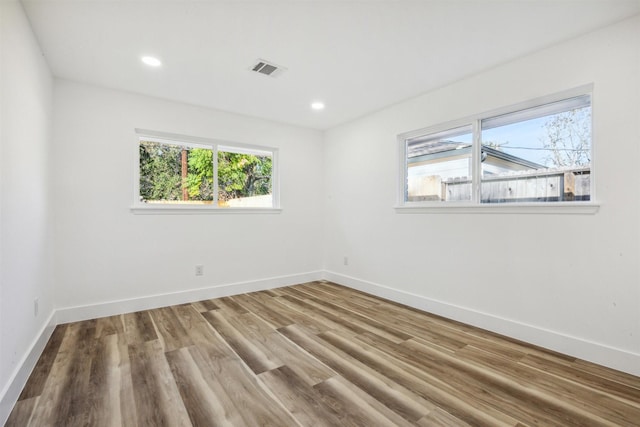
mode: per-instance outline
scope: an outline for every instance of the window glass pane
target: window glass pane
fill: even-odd
[[[470,125],[442,132],[418,137],[407,140],[407,176],[405,201],[471,201],[471,171],[472,129]]]
[[[209,147],[200,147],[141,140],[139,148],[140,160],[140,198],[142,202],[149,203],[192,204],[211,204],[213,200],[213,150]]]
[[[272,177],[273,157],[271,153],[262,151],[242,150],[237,150],[227,147],[220,147],[218,153],[218,205],[224,207],[273,207],[272,186]]]
[[[590,97],[587,95],[487,119],[482,121],[482,147],[481,162],[482,168],[481,203],[576,201],[590,201],[591,143],[591,114]]]

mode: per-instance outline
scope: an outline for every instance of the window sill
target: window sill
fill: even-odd
[[[585,202],[565,202],[543,203],[523,203],[489,204],[451,203],[435,202],[433,203],[398,206],[394,208],[396,213],[405,214],[463,214],[470,213],[493,214],[594,214],[598,212],[600,205],[599,203]]]
[[[282,212],[282,208],[269,208],[259,207],[253,208],[249,207],[235,208],[215,208],[207,206],[159,206],[133,206],[129,209],[133,214],[140,215],[169,215],[218,214],[278,214]]]

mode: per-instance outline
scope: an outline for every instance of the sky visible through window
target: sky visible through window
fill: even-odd
[[[483,144],[497,145],[498,149],[504,152],[539,164],[547,166],[548,150],[544,150],[542,141],[545,133],[544,126],[549,117],[544,117],[481,131]],[[447,139],[463,145],[472,145],[473,136],[470,132]]]
[[[588,141],[586,147],[580,147],[571,142],[572,138],[590,138],[590,132],[586,120],[590,120],[590,107],[573,110],[578,113],[572,118],[572,130],[569,126],[565,128],[555,122],[561,115],[566,113],[554,114],[481,130],[482,144],[519,158],[524,159],[548,168],[560,166],[552,161],[553,153],[549,138],[549,129],[555,128],[557,137],[564,141],[555,149],[561,151],[589,151],[590,141]],[[473,134],[465,132],[459,135],[445,137],[441,140],[458,143],[462,146],[472,146]]]
[[[509,125],[483,130],[482,135],[483,144],[496,144],[500,150],[508,154],[528,160],[541,165],[548,166],[548,153],[550,151],[543,148],[543,141],[545,133],[544,125],[550,117],[542,117]]]
[[[482,131],[482,141],[484,145],[489,145],[511,155],[525,159],[539,164],[545,166],[549,166],[548,161],[549,150],[544,149],[543,143],[545,132],[545,124],[551,116],[547,116],[498,127]],[[473,136],[470,132],[447,139],[465,145],[472,145]]]
[[[554,114],[519,121],[482,130],[482,143],[511,155],[533,162],[548,168],[564,166],[582,166],[590,164],[591,132],[591,106],[573,109]]]

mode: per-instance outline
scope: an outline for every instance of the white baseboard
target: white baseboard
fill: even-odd
[[[8,418],[24,387],[31,373],[44,349],[56,326],[55,319],[55,311],[53,311],[40,331],[33,341],[28,351],[20,361],[6,386],[0,393],[0,425],[4,425]]]
[[[118,300],[89,305],[61,308],[56,310],[56,323],[61,324],[145,310],[198,301],[208,299],[234,295],[286,286],[323,279],[323,271],[311,272],[229,284],[155,295],[123,300]]]
[[[640,354],[635,353],[553,331],[467,308],[432,299],[419,295],[395,289],[375,283],[329,271],[325,271],[324,278],[330,281],[422,310],[434,314],[494,332],[564,354],[635,375],[640,377]]]

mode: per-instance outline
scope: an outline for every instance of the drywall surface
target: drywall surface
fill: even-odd
[[[56,241],[57,308],[81,306],[180,292],[241,282],[281,277],[320,270],[322,265],[322,133],[208,109],[56,79],[54,94],[54,167],[56,230],[60,238]],[[134,198],[134,159],[138,140],[136,128],[279,148],[281,214],[138,215],[130,211]],[[195,265],[204,265],[204,276],[195,276]],[[161,78],[157,73],[153,69],[149,78]]]
[[[541,334],[525,338],[550,346],[549,333],[621,351],[640,361],[640,281],[639,268],[640,194],[637,190],[638,183],[640,83],[640,16],[552,47],[386,109],[327,132],[324,151],[326,202],[325,235],[325,269],[356,284],[380,286],[427,301],[437,301],[441,314],[457,317],[456,312],[483,313],[502,321],[501,331],[509,333],[509,325],[527,325]],[[594,166],[599,212],[593,215],[485,214],[398,214],[393,208],[397,201],[398,134],[530,100],[587,84],[593,84],[593,114]],[[587,356],[569,344],[561,350]]]
[[[6,406],[12,405],[14,396],[6,397],[9,389],[53,310],[52,220],[50,202],[49,163],[52,111],[52,78],[20,3],[16,1],[1,1],[0,6],[0,100],[1,104],[0,169],[0,358],[0,425],[8,413]],[[39,298],[38,316],[34,314],[34,298]],[[18,380],[17,393],[22,386]]]

